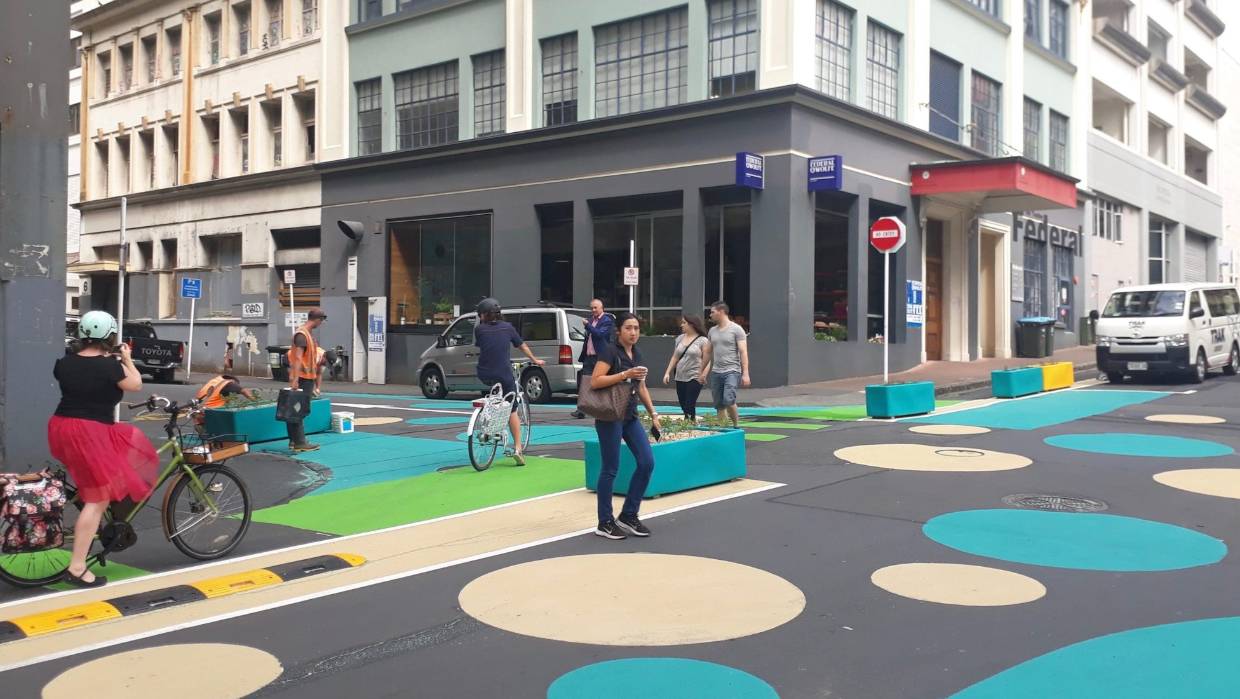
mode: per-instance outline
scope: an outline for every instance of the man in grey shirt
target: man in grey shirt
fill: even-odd
[[[726,412],[734,427],[738,426],[737,391],[740,386],[750,387],[749,362],[746,334],[741,326],[731,321],[727,303],[717,302],[711,305],[710,317],[716,324],[708,331],[711,344],[711,358],[709,364],[703,364],[701,378],[704,382],[709,368],[709,385],[712,391],[713,403],[721,419]]]

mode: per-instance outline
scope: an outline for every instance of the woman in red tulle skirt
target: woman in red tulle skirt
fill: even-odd
[[[137,502],[149,494],[157,476],[159,459],[149,440],[133,425],[114,422],[114,410],[126,391],[139,391],[142,387],[141,376],[133,364],[128,346],[117,343],[118,326],[111,314],[93,310],[82,318],[78,327],[81,349],[58,360],[53,373],[60,386],[62,398],[47,427],[50,453],[66,467],[77,489],[78,497],[84,504],[74,529],[74,545],[65,581],[77,587],[96,587],[106,583],[106,578],[94,575],[86,566],[86,558],[103,515],[110,502],[131,498]]]

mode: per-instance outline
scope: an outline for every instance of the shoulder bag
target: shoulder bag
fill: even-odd
[[[635,385],[627,381],[622,381],[608,387],[595,389],[592,383],[592,375],[586,374],[582,378],[578,401],[578,409],[596,419],[609,422],[621,421],[626,417],[629,405],[636,390]],[[609,375],[615,374],[616,365],[612,365],[609,371]]]

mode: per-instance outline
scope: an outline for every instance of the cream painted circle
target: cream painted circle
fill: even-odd
[[[917,444],[877,444],[848,447],[837,450],[834,455],[842,460],[861,465],[894,470],[943,472],[981,472],[1011,470],[1026,467],[1033,462],[1029,459],[1019,455],[995,451],[954,447],[940,447]]]
[[[733,562],[692,556],[641,553],[580,555],[534,561],[498,570],[471,581],[458,595],[461,609],[484,623],[514,633],[558,641],[615,646],[665,646],[723,641],[748,636],[775,628],[797,617],[805,607],[806,597],[795,585],[771,573]]]
[[[64,671],[45,686],[42,695],[43,699],[96,699],[176,696],[182,699],[228,699],[247,696],[279,677],[283,671],[280,661],[267,652],[247,646],[211,643],[167,645],[124,652],[99,658]]]
[[[980,566],[942,563],[908,563],[885,567],[874,572],[871,577],[873,584],[895,595],[927,602],[966,606],[1004,606],[1029,603],[1046,595],[1046,586],[1033,578],[1010,571]]]
[[[1156,474],[1152,477],[1158,482],[1170,487],[1199,494],[1236,499],[1240,499],[1240,469],[1216,468],[1207,469],[1190,469],[1169,471]]]
[[[381,416],[379,417],[355,417],[354,422],[355,426],[375,426],[393,424],[403,422],[402,418],[387,416]]]
[[[1226,423],[1225,419],[1213,416],[1204,415],[1182,414],[1158,414],[1145,417],[1145,421],[1179,424],[1217,424]]]
[[[932,424],[914,426],[910,428],[910,432],[922,434],[953,436],[974,435],[987,433],[991,431],[989,428],[965,425]]]

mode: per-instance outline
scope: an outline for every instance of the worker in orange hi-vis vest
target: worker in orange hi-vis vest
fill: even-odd
[[[307,322],[295,331],[292,345],[288,353],[289,366],[290,388],[298,389],[314,394],[319,373],[318,358],[318,345],[312,333],[326,320],[327,316],[320,308],[314,307],[307,313]],[[286,425],[290,442],[290,449],[296,452],[317,450],[319,446],[306,441],[304,426],[301,421],[287,421]]]
[[[255,399],[255,394],[249,389],[242,386],[240,380],[234,376],[227,374],[222,374],[214,377],[202,385],[196,394],[195,398],[203,403],[203,407],[209,409],[221,408],[225,405],[227,396],[240,394],[251,400]],[[203,414],[199,413],[194,420],[201,426],[205,421]]]

